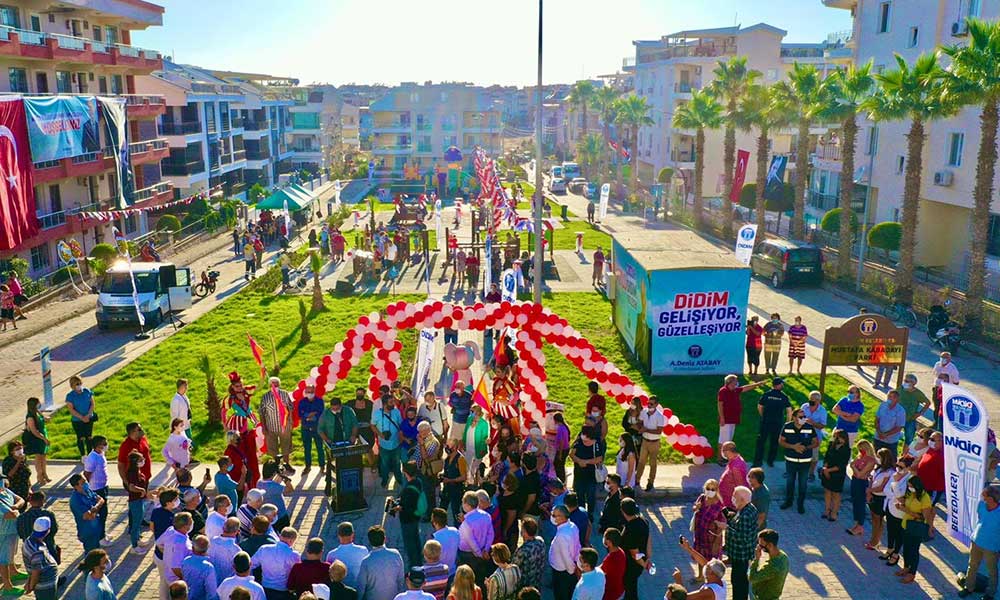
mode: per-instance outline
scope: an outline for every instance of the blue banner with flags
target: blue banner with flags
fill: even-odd
[[[54,97],[24,97],[24,105],[27,118],[29,139],[33,163],[51,161],[101,151],[98,105],[95,96],[56,96]]]

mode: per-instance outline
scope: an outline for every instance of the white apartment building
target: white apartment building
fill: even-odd
[[[295,105],[289,108],[291,115],[291,126],[289,130],[289,142],[293,152],[292,165],[297,169],[305,169],[316,172],[326,169],[333,164],[341,162],[347,153],[360,150],[360,116],[358,107],[345,102],[334,86],[320,85],[292,90],[298,95]]]
[[[927,124],[917,238],[917,265],[928,267],[941,267],[957,273],[967,272],[971,213],[980,130],[978,108],[969,107],[953,118]],[[909,61],[937,47],[964,43],[967,38],[963,20],[969,16],[995,20],[1000,18],[1000,0],[822,0],[827,7],[849,10],[853,16],[853,57],[860,65],[872,59],[876,71],[894,68],[896,53]],[[898,219],[903,194],[906,145],[905,135],[910,121],[879,123],[875,137],[876,150],[872,178],[872,204],[868,219],[874,223]],[[987,251],[994,284],[1000,272],[1000,203],[994,198],[990,220],[990,236]],[[858,165],[867,165],[872,142],[872,123],[863,121],[857,147]],[[1000,180],[994,184],[1000,189]]]
[[[771,25],[760,23],[746,28],[739,26],[711,29],[679,31],[656,40],[637,40],[633,42],[636,50],[634,60],[626,59],[623,66],[634,74],[635,93],[647,99],[654,124],[640,129],[637,148],[633,149],[641,182],[651,183],[662,168],[669,167],[687,181],[694,168],[694,131],[673,128],[672,121],[675,110],[690,99],[692,92],[710,84],[714,78],[713,71],[720,61],[726,61],[735,56],[746,56],[748,67],[762,72],[761,83],[770,85],[782,80],[795,62],[815,64],[824,73],[849,60],[850,52],[836,44],[782,44],[787,32]],[[723,130],[706,131],[704,190],[705,197],[720,196],[723,190]],[[790,154],[788,169],[794,171],[793,132],[789,130],[773,136],[771,153]],[[737,148],[755,152],[757,132],[736,132]],[[754,181],[755,161],[751,158],[746,181]]]

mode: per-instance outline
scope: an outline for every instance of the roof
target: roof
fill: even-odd
[[[276,191],[267,198],[256,205],[257,209],[263,209],[282,210],[287,200],[290,211],[295,212],[308,208],[314,198],[311,193],[294,185]]]
[[[717,246],[701,237],[692,231],[678,227],[672,229],[642,230],[617,234],[613,234],[614,241],[624,248],[632,258],[648,271],[685,270],[749,269],[746,265],[736,259],[734,251]]]
[[[681,31],[668,35],[662,37],[665,38],[691,38],[721,36],[733,36],[760,30],[772,32],[783,36],[787,35],[787,31],[781,29],[765,23],[757,23],[757,24],[744,28],[739,25],[729,27],[688,30]]]

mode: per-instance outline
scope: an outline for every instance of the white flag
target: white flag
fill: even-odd
[[[943,438],[944,446],[947,518],[948,528],[952,536],[964,544],[969,545],[978,520],[977,508],[986,478],[988,444],[989,416],[982,402],[966,389],[942,382],[942,394]]]

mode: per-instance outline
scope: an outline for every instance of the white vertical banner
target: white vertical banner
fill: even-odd
[[[120,254],[125,258],[129,274],[132,290],[132,298],[140,327],[145,327],[145,318],[141,309],[135,280],[127,241],[120,231],[116,226],[112,226],[112,233]]]
[[[418,345],[418,351],[413,385],[414,397],[421,400],[424,393],[428,388],[432,362],[434,357],[434,343],[436,332],[434,329],[422,329],[420,332],[420,337]]]
[[[610,183],[605,183],[601,185],[598,213],[598,218],[601,220],[605,219],[607,215],[610,192]]]
[[[971,392],[956,385],[942,383],[942,406],[948,529],[952,537],[967,545],[971,542],[972,534],[978,522],[977,508],[982,490],[986,482],[985,473],[987,464],[989,417],[984,406]]]
[[[517,300],[518,284],[520,273],[520,268],[512,268],[504,271],[501,276],[501,287],[502,301],[514,302]]]
[[[492,236],[487,235],[484,245],[484,259],[481,268],[484,279],[484,292],[488,294],[492,283],[492,264],[493,240]]]
[[[444,251],[446,241],[445,238],[445,233],[440,206],[437,204],[435,211],[435,226],[437,250],[440,252]]]
[[[735,249],[736,258],[744,264],[749,266],[757,233],[757,224],[745,224],[739,229],[736,240]]]

